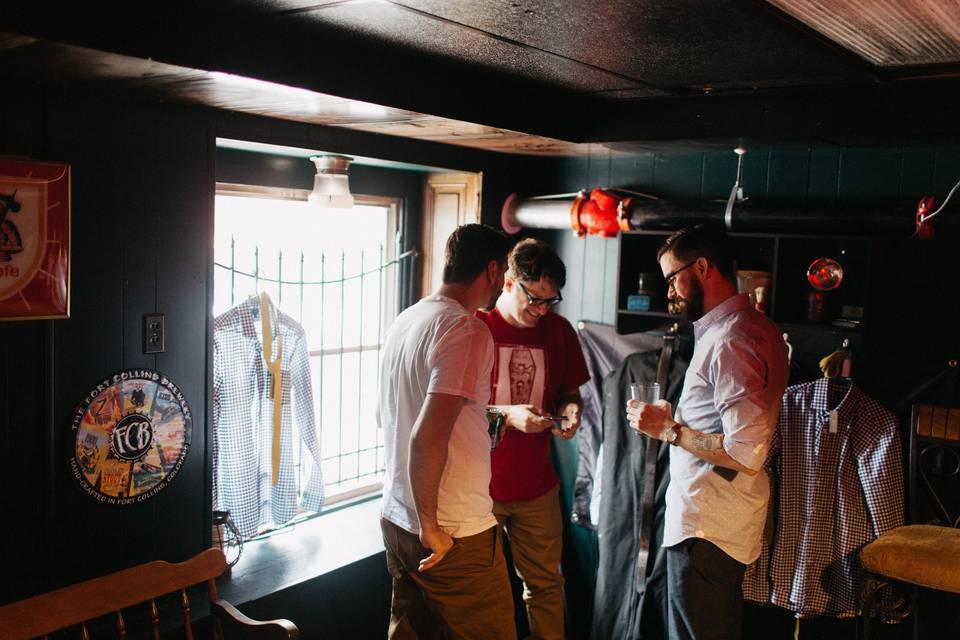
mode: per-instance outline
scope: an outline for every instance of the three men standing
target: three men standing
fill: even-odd
[[[384,430],[387,464],[382,511],[382,527],[393,588],[389,637],[515,638],[509,582],[500,543],[498,522],[510,538],[534,637],[563,639],[563,579],[559,570],[562,524],[557,493],[558,479],[549,459],[551,434],[571,439],[580,423],[581,402],[577,388],[589,378],[576,335],[566,320],[550,312],[565,282],[565,268],[556,253],[541,241],[522,240],[507,257],[510,242],[502,233],[481,225],[464,225],[447,242],[443,287],[397,316],[384,342],[378,419]],[[787,352],[777,327],[736,290],[729,240],[721,231],[699,225],[669,236],[658,255],[672,309],[693,321],[696,344],[675,416],[667,402],[628,402],[627,417],[633,429],[672,444],[663,547],[667,549],[670,639],[740,638],[743,569],[758,556],[770,489],[764,467],[788,374]],[[485,410],[491,398],[510,426],[491,458]]]

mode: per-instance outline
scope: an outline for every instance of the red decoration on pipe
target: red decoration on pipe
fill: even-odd
[[[925,221],[924,218],[929,215],[934,206],[934,197],[922,197],[917,206],[916,219],[916,228],[915,235],[924,240],[932,240],[934,236],[934,230],[931,222]]]
[[[614,237],[622,230],[630,230],[630,206],[632,202],[630,198],[622,199],[613,193],[596,187],[587,196],[586,192],[580,192],[574,201],[571,210],[571,227],[576,234],[581,236],[587,233],[604,237]]]

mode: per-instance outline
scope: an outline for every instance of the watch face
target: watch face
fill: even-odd
[[[673,425],[670,429],[668,436],[668,443],[675,446],[680,436],[680,430],[679,425]]]

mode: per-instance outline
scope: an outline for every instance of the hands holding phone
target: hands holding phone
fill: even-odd
[[[497,409],[504,413],[506,425],[524,433],[534,434],[550,429],[560,438],[569,439],[573,437],[580,425],[580,405],[572,401],[563,405],[557,414],[551,414],[534,405],[529,404],[515,405],[497,405]]]

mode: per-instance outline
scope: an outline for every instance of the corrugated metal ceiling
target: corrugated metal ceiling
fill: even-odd
[[[767,0],[772,4],[844,47],[856,53],[873,64],[887,68],[955,63],[960,62],[960,2],[950,0]]]

